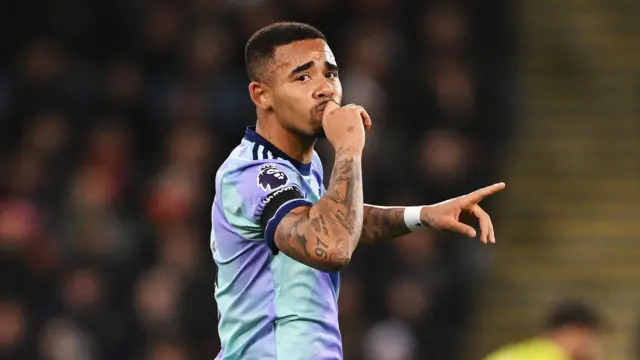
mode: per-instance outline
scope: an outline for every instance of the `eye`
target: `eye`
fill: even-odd
[[[329,79],[333,78],[337,78],[338,77],[338,73],[334,71],[328,73],[324,76]]]
[[[296,81],[300,81],[303,82],[311,79],[308,75],[304,74],[303,75],[299,75],[296,79]]]

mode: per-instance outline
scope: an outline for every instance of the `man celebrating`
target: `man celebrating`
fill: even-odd
[[[471,237],[477,236],[473,228],[458,221],[460,213],[467,212],[478,218],[482,243],[495,243],[495,236],[490,218],[477,204],[484,198],[504,188],[505,184],[500,183],[439,204],[419,207],[375,207],[363,203],[361,158],[365,143],[365,132],[373,123],[363,107],[355,105],[340,106],[342,92],[337,64],[323,34],[309,25],[297,23],[276,23],[258,31],[248,41],[245,51],[245,63],[250,78],[249,93],[257,111],[257,126],[246,129],[246,135],[217,172],[212,217],[211,249],[218,269],[215,292],[219,313],[219,331],[222,349],[217,359],[342,359],[342,347],[338,321],[339,270],[348,263],[359,242],[400,236],[424,227],[455,231]],[[328,188],[324,189],[322,163],[313,148],[317,138],[326,138],[335,149],[335,161]]]

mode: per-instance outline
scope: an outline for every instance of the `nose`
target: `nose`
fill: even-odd
[[[335,94],[335,92],[333,86],[325,79],[323,79],[320,85],[316,91],[314,93],[314,99],[319,100],[324,100],[334,98]]]

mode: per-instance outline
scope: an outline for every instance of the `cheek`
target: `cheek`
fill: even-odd
[[[287,92],[286,99],[287,103],[291,109],[297,109],[298,111],[305,110],[305,112],[313,101],[312,97],[311,97],[307,88],[303,86],[299,86],[294,88]]]
[[[304,113],[308,113],[310,105],[306,96],[301,92],[294,89],[288,89],[279,92],[273,99],[273,109],[282,116],[289,118],[290,116],[297,117]]]
[[[333,85],[333,87],[335,94],[336,98],[340,99],[341,101],[343,93],[342,92],[342,87],[341,83],[339,79],[336,79]]]

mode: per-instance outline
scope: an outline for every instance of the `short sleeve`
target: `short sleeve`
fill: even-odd
[[[274,242],[275,231],[282,218],[295,208],[301,206],[313,206],[310,202],[304,198],[300,183],[300,175],[290,164],[272,159],[264,162],[254,162],[227,172],[222,177],[219,190],[221,198],[221,202],[226,218],[236,231],[246,238],[252,240],[264,239],[273,251],[277,251]]]
[[[322,162],[317,152],[314,149],[312,161],[313,162],[312,171],[319,185],[320,190],[318,194],[323,197],[326,190],[324,182],[324,171]]]

